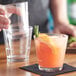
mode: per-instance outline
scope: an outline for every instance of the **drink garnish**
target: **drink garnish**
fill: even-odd
[[[40,33],[38,39],[39,37],[40,42],[42,46],[46,46],[42,49],[45,49],[47,50],[50,49],[50,50],[52,53],[53,54],[57,54],[57,50],[59,50],[59,49],[56,44],[56,43],[53,38],[48,35],[45,33]],[[46,48],[47,48],[49,48],[47,49]]]
[[[39,25],[35,25],[34,28],[34,34],[36,38],[39,36]]]

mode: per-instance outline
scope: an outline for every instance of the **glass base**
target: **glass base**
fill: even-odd
[[[39,70],[48,72],[52,72],[61,71],[62,69],[62,67],[52,68],[48,68],[40,67],[39,65]]]
[[[29,56],[25,57],[24,55],[14,55],[12,56],[7,56],[7,62],[17,62],[28,61],[29,60]]]
[[[29,59],[29,57],[25,58],[7,58],[7,62],[19,62],[28,61]]]
[[[7,59],[7,62],[19,62],[28,61],[30,59]]]

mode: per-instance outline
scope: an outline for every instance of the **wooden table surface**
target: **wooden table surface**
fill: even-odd
[[[32,40],[31,50],[30,57],[29,61],[21,62],[19,62],[7,63],[7,61],[5,57],[6,57],[5,50],[5,46],[4,45],[0,45],[0,76],[39,76],[39,75],[26,71],[19,69],[19,67],[25,66],[37,63],[36,52],[35,51],[35,47],[33,42]],[[76,67],[76,53],[72,54],[74,53],[69,54],[71,53],[67,53],[65,57],[65,61],[64,62],[68,64]],[[56,76],[76,76],[76,72],[72,72],[68,73],[59,75]],[[3,53],[2,54],[2,52],[3,52]]]

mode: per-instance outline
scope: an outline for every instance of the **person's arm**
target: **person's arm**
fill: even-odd
[[[55,23],[58,22],[56,23],[60,22],[69,23],[67,17],[67,0],[50,0],[50,5],[49,6],[51,10],[54,20]]]
[[[55,33],[59,33],[68,34],[76,37],[76,26],[74,26],[70,24],[69,23],[67,13],[67,0],[50,0],[50,4],[49,2],[50,5],[49,6],[53,16],[54,22],[54,28],[53,32]]]

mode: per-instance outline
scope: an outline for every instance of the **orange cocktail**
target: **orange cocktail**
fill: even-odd
[[[35,38],[35,41],[36,51],[38,59],[39,67],[40,70],[47,70],[45,71],[49,70],[47,71],[59,70],[60,69],[61,70],[63,65],[64,59],[66,48],[68,37],[67,35],[61,34],[47,34],[41,33],[40,32],[39,37]]]

